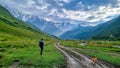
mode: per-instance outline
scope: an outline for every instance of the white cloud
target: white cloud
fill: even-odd
[[[100,20],[104,21],[108,21],[109,20],[116,15],[120,14],[120,0],[118,0],[117,4],[115,5],[118,7],[112,7],[112,5],[110,4],[107,6],[99,6],[97,9],[95,5],[87,6],[89,10],[87,11],[83,11],[82,8],[83,10],[86,5],[81,2],[80,1],[76,7],[81,9],[77,10],[68,10],[63,7],[64,6],[64,3],[65,3],[69,4],[69,3],[74,0],[54,0],[56,3],[57,4],[60,6],[62,6],[62,8],[56,8],[52,6],[50,6],[52,5],[44,0],[37,0],[39,1],[31,0],[16,0],[16,1],[14,0],[0,0],[0,3],[3,4],[4,4],[17,9],[23,12],[28,14],[40,16],[38,17],[43,18],[49,21],[58,21],[62,22],[63,19],[63,21],[67,20],[68,22],[68,20],[73,22],[74,21],[78,21],[76,22],[80,21],[93,22],[102,21]],[[20,1],[22,3],[17,3],[17,1]],[[59,12],[60,9],[63,12]],[[61,2],[65,2],[63,3]],[[52,8],[49,8],[50,7]]]
[[[28,1],[27,3],[27,6],[32,7],[35,5],[35,2],[31,0],[32,1]]]
[[[43,18],[47,21],[53,21],[53,19],[51,18],[45,17],[47,18]]]
[[[64,4],[62,3],[57,4],[60,6],[64,6]]]
[[[67,18],[72,20],[83,21],[92,22],[96,22],[102,20],[106,21],[111,20],[106,17],[111,16],[112,16],[120,14],[120,8],[116,7],[118,8],[112,8],[110,4],[109,6],[100,6],[98,9],[89,11],[79,11],[81,10],[75,11],[69,10],[69,11],[65,9],[62,9],[64,13],[61,15],[65,15],[64,19],[65,18]],[[95,16],[94,17],[93,19],[87,19],[91,16]]]
[[[120,0],[117,0],[117,5],[116,6],[120,7]]]
[[[46,5],[40,6],[36,5],[36,7],[35,5],[36,9],[43,10],[47,10],[47,9],[49,5],[47,3]]]
[[[66,3],[69,3],[73,0],[58,0]]]
[[[51,9],[48,14],[48,16],[52,15],[56,15],[57,9]]]

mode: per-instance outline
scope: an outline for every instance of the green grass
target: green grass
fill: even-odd
[[[118,41],[93,41],[90,40],[86,41],[62,41],[62,43],[61,44],[65,46],[70,47],[79,52],[90,56],[93,57],[91,56],[95,56],[99,59],[110,63],[116,66],[120,66],[120,48],[112,47],[115,45],[120,45],[120,42]],[[84,46],[83,46],[79,44],[83,42],[84,42],[88,43]]]
[[[15,62],[13,61],[19,60],[20,62],[19,66],[22,68],[23,67],[32,68],[30,67],[46,68],[51,68],[55,67],[62,68],[60,67],[65,66],[65,60],[63,56],[61,54],[53,45],[54,45],[54,41],[45,41],[45,44],[44,51],[43,55],[40,55],[40,49],[38,45],[38,41],[32,40],[34,41],[26,40],[23,40],[19,41],[8,41],[0,42],[0,52],[1,50],[0,55],[1,57],[0,66],[4,68],[4,67],[8,67],[13,63]]]
[[[26,22],[21,21],[17,19],[8,12],[4,7],[0,6],[0,68],[7,68],[13,64],[14,62],[18,61],[20,62],[18,66],[21,68],[63,68],[64,65],[65,67],[65,60],[63,56],[53,45],[57,39],[54,37],[50,35],[46,34],[35,28],[35,27],[25,23]],[[41,38],[43,38],[45,42],[44,53],[41,57],[40,53],[40,49],[38,45],[38,43]]]

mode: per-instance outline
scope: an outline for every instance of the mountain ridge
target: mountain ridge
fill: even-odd
[[[57,36],[59,36],[63,33],[72,29],[76,27],[78,25],[72,24],[69,22],[61,22],[63,23],[53,22],[47,21],[43,19],[42,19],[37,16],[26,14],[22,13],[24,12],[19,11],[16,9],[9,8],[8,6],[5,6],[11,13],[13,15],[20,20],[21,20],[28,23],[29,24],[31,24],[35,26],[41,30],[41,31]],[[51,26],[53,26],[54,29],[48,29],[50,28],[47,28]],[[56,30],[54,32],[49,30]]]
[[[97,26],[91,27],[83,27],[79,26],[79,27],[73,30],[67,32],[61,35],[60,38],[65,39],[79,39],[83,40],[94,39],[101,39],[99,38],[101,37],[97,38],[98,34],[100,37],[101,32],[104,31],[103,35],[105,33],[111,32],[115,31],[115,29],[113,31],[111,31],[113,30],[109,31],[108,26],[109,28],[114,26],[113,25],[113,24],[117,22],[118,21],[115,21],[120,19],[120,16],[117,17],[105,23],[99,24]],[[117,30],[120,29],[120,26],[116,29]],[[105,30],[108,30],[108,32],[107,31],[105,32]],[[116,25],[117,26],[120,24]],[[119,30],[118,32],[120,32]],[[115,25],[114,27],[115,28]],[[107,37],[107,36],[106,35],[106,37]],[[111,25],[111,24],[112,24],[112,25]]]
[[[96,35],[91,38],[93,39],[97,39],[95,40],[99,39],[103,40],[101,39],[106,40],[120,40],[120,14],[119,16],[112,20],[107,22],[108,24],[109,22],[109,25],[97,34]]]
[[[9,11],[2,6],[0,4],[0,11],[1,9],[0,14],[0,38],[1,36],[0,41],[1,39],[10,38],[11,39],[16,38],[20,38],[18,39],[23,38],[30,38],[34,39],[37,38],[38,39],[43,37],[43,38],[47,39],[48,38],[46,37],[51,38],[53,37],[49,35],[44,33],[39,30],[35,28],[33,28],[35,27],[31,25],[19,20],[12,15],[11,14]]]

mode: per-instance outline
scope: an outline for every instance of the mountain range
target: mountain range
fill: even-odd
[[[95,39],[101,40],[99,39],[104,40],[102,39],[109,40],[120,40],[120,16],[117,17],[107,22],[102,24],[98,24],[98,25],[93,27],[91,26],[85,27],[79,26],[76,28],[72,30],[66,32],[60,36],[60,38],[65,39],[83,39],[84,40],[89,39],[93,39],[97,40]]]
[[[92,39],[96,39],[101,40],[99,39],[104,40],[102,39],[107,40],[120,40],[120,14],[118,17],[112,20],[107,22],[104,24],[102,24],[102,26],[106,25],[105,26],[101,31],[98,32],[100,33],[98,33],[92,37]]]
[[[35,39],[39,40],[41,38],[47,39],[50,38],[52,39],[53,37],[56,38],[54,36],[47,34],[41,31],[32,25],[26,23],[20,20],[19,20],[12,15],[9,11],[0,5],[0,39],[1,41],[6,40],[16,40],[17,38],[17,40],[21,39],[25,40],[26,39]]]
[[[20,20],[21,20],[28,23],[28,24],[32,24],[33,25],[42,31],[48,33],[52,35],[59,36],[65,32],[75,28],[76,27],[78,26],[76,24],[72,24],[69,22],[61,22],[63,23],[53,22],[47,21],[43,19],[42,19],[37,16],[26,14],[25,14],[22,12],[16,9],[11,8],[7,6],[4,7],[7,8],[11,14]]]
[[[43,19],[42,19],[37,16],[26,14],[15,9],[12,9],[8,7],[6,7],[10,12],[13,15],[20,20],[25,21],[23,22],[27,22],[27,24],[29,24],[33,26],[34,26],[42,31],[50,34],[61,38],[62,39],[82,39],[84,40],[93,39],[97,40],[95,39],[101,40],[99,39],[104,40],[102,39],[109,40],[120,40],[120,25],[119,27],[120,23],[120,16],[117,17],[107,22],[102,24],[98,24],[97,26],[85,26],[87,27],[83,26],[74,24],[72,24],[69,22],[64,22],[60,23],[47,21]]]

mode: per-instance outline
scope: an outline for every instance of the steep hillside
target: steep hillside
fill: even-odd
[[[94,38],[91,39],[97,39],[110,40],[120,40],[120,16],[118,16],[118,17],[106,23],[109,23],[109,25],[99,32],[99,33],[92,37]]]
[[[38,28],[44,32],[46,32],[47,33],[58,37],[59,36],[65,32],[70,30],[76,27],[78,25],[72,24],[69,22],[54,22],[48,21],[37,16],[32,15],[28,14],[26,14],[16,9],[8,7],[9,6],[5,6],[5,8],[9,10],[10,13],[18,19],[23,21],[27,23],[28,24],[34,25],[34,26]],[[54,33],[53,31],[54,29]]]
[[[79,26],[76,28],[65,33],[60,36],[60,38],[65,39],[80,39],[84,40],[89,39],[93,36],[99,32],[108,25],[106,24],[107,25],[100,24],[96,26],[89,26],[87,27]]]
[[[65,39],[85,39],[83,40],[90,39],[107,39],[116,40],[120,39],[120,16],[112,20],[102,24],[100,24],[96,26],[92,27],[85,27],[79,26],[76,28],[72,30],[68,31],[60,36],[60,38]]]
[[[82,33],[90,31],[90,28],[92,31],[93,27],[86,27],[78,26],[78,27],[72,30],[66,32],[60,36],[60,38],[65,39],[85,39],[85,38]],[[86,38],[88,38],[87,36]]]
[[[24,37],[29,38],[42,38],[40,37],[45,38],[47,38],[48,35],[43,34],[45,33],[40,32],[40,30],[38,30],[32,26],[24,23],[23,21],[18,20],[13,16],[8,12],[10,11],[7,11],[4,7],[0,6],[0,35],[1,39],[7,37],[15,38],[16,37],[20,38]]]

